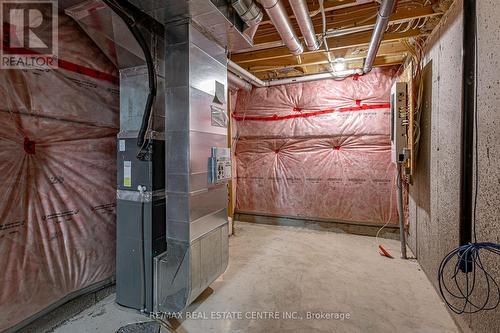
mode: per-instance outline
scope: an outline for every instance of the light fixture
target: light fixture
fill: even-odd
[[[336,73],[337,72],[344,71],[346,68],[346,64],[344,58],[338,58],[336,59],[335,59],[333,67]]]

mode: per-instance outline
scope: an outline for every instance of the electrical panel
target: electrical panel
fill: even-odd
[[[396,82],[391,89],[391,149],[392,161],[395,163],[401,163],[407,160],[409,156],[407,132],[408,121],[408,107],[407,82]]]
[[[231,157],[230,148],[223,148],[213,147],[211,150],[211,156],[209,159],[208,182],[212,184],[216,184],[231,180]]]

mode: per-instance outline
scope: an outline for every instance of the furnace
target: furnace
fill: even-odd
[[[94,0],[66,10],[120,69],[120,130],[117,140],[117,246],[116,255],[117,303],[146,312],[174,312],[183,310],[225,270],[228,262],[227,181],[231,178],[231,156],[227,144],[227,48],[234,47],[234,42],[251,44],[249,39],[235,27],[244,25],[238,16],[231,16],[227,6],[218,7],[212,1],[164,1],[159,3],[151,1],[133,1],[124,5],[114,1]]]

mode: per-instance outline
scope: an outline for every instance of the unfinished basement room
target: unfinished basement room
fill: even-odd
[[[0,195],[0,333],[17,333],[500,333],[500,0],[0,0],[0,177],[4,185]]]

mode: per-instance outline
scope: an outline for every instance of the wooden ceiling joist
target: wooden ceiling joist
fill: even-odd
[[[391,16],[390,23],[391,25],[398,24],[411,20],[432,17],[441,14],[434,11],[431,5],[418,8],[405,7],[401,8]],[[376,21],[376,16],[378,7],[373,7],[371,12],[369,10],[367,15],[361,17],[362,20],[365,16],[368,16],[368,20],[360,24],[355,22],[357,21],[350,16],[348,23],[331,18],[327,22],[327,30],[340,31],[343,29],[356,27],[362,29],[372,29]],[[280,37],[272,25],[266,28],[268,29],[260,28],[259,34],[255,37],[254,42],[255,45],[270,43],[280,41]],[[322,23],[321,16],[312,20],[316,33],[322,31]],[[294,19],[292,21],[295,31],[300,31],[298,25]]]
[[[248,69],[252,71],[257,68],[266,66],[272,68],[274,67],[295,66],[299,65],[295,56],[291,55],[287,57],[271,59],[257,59],[250,62],[240,63]],[[347,60],[363,58],[366,57],[367,50],[367,46],[362,47],[351,47],[335,50],[330,53],[335,58],[343,58]],[[407,52],[407,48],[398,41],[394,42],[385,42],[381,44],[378,54],[379,56],[393,54],[402,54]],[[312,52],[301,55],[302,64],[315,63],[326,63],[328,60],[324,52]]]
[[[231,55],[231,59],[237,63],[243,66],[247,63],[258,60],[266,60],[290,57],[290,51],[285,47],[264,50]],[[339,37],[327,40],[330,50],[337,50],[368,45],[371,39],[372,31],[365,31],[367,32],[362,32]],[[415,37],[426,35],[419,29],[413,29],[400,33],[386,33],[383,38],[382,42],[395,41]],[[324,52],[324,49],[321,50],[304,52],[304,55],[312,53]]]

